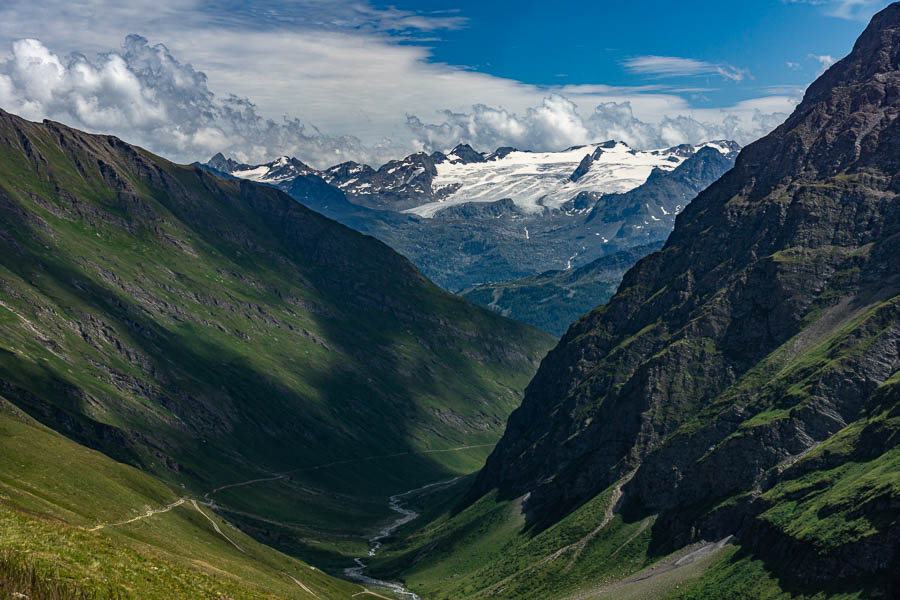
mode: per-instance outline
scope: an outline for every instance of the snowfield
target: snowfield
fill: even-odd
[[[512,152],[502,158],[480,163],[443,162],[437,165],[437,175],[433,183],[435,190],[459,184],[460,188],[439,201],[427,203],[404,211],[428,219],[449,206],[471,202],[492,202],[506,198],[511,199],[519,208],[531,212],[540,212],[542,207],[557,208],[583,191],[606,193],[626,192],[646,182],[654,167],[667,171],[673,170],[691,154],[707,145],[724,154],[729,153],[729,147],[713,142],[695,146],[689,152],[677,147],[660,150],[636,151],[620,141],[611,147],[606,144],[587,145],[560,152]],[[585,174],[572,183],[570,177],[586,155],[594,155],[599,148],[599,154]]]

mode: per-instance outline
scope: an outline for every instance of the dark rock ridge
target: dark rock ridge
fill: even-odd
[[[734,533],[769,564],[793,571],[791,578],[822,585],[841,577],[883,581],[900,561],[900,540],[897,455],[900,351],[900,270],[900,5],[893,4],[874,17],[851,51],[809,87],[802,102],[784,124],[740,153],[733,169],[695,198],[676,219],[674,230],[662,250],[645,258],[629,271],[612,300],[575,323],[545,360],[472,490],[473,499],[496,487],[507,498],[530,494],[524,506],[529,522],[541,528],[634,471],[624,490],[626,506],[661,515],[653,529],[654,539],[669,548]],[[861,484],[858,472],[866,469],[871,479]]]
[[[574,182],[578,181],[581,177],[587,173],[590,167],[593,162],[593,158],[589,154],[584,156],[584,157],[570,177],[569,176],[570,181]]]

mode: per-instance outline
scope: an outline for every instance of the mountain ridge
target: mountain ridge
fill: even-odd
[[[0,396],[19,410],[74,441],[141,470],[191,498],[214,501],[216,510],[258,537],[335,574],[351,564],[366,531],[390,516],[389,496],[478,468],[551,340],[549,335],[479,308],[434,286],[407,260],[376,239],[329,220],[275,188],[237,179],[221,179],[197,167],[176,165],[111,136],[87,134],[54,122],[31,123],[2,111],[0,131]],[[314,527],[315,539],[299,534]]]
[[[505,147],[487,155],[462,144],[447,153],[418,153],[377,168],[346,162],[321,172],[269,181],[308,206],[355,229],[377,237],[407,257],[443,288],[456,291],[480,284],[531,276],[548,270],[582,266],[599,257],[664,239],[671,229],[675,215],[698,192],[731,166],[738,146],[730,142],[712,142],[696,146],[684,145],[657,151],[636,151],[613,141],[551,153],[532,153]],[[262,167],[240,166],[257,180],[265,183],[265,171],[276,171],[274,162]],[[591,159],[589,168],[573,184],[570,177],[586,156]]]
[[[623,491],[650,511],[681,511],[705,499],[748,491],[764,476],[763,491],[775,490],[788,474],[769,471],[794,455],[802,455],[865,415],[865,399],[895,375],[898,367],[896,312],[899,275],[892,244],[897,238],[897,165],[894,157],[896,101],[900,47],[900,6],[894,5],[875,17],[848,57],[837,63],[814,84],[792,116],[771,134],[743,150],[733,169],[702,193],[677,217],[676,227],[662,251],[644,259],[628,272],[612,301],[574,324],[529,386],[523,405],[510,419],[507,433],[476,482],[475,497],[499,484],[512,497],[531,491],[526,508],[538,522],[556,515],[636,469]],[[683,517],[664,535],[689,542],[693,536],[725,534],[729,520],[713,511],[689,521]],[[830,335],[837,337],[829,344],[844,351],[818,373],[791,366]],[[554,397],[567,399],[553,411],[572,415],[566,424],[557,419],[552,435],[528,450],[528,440],[541,439],[543,403]],[[883,326],[874,355],[850,351],[855,338],[875,340]],[[765,502],[745,498],[738,505],[750,515],[764,513]],[[765,372],[775,377],[754,393],[751,386]],[[785,390],[788,381],[809,387],[807,392]],[[834,378],[847,368],[857,375],[846,382]],[[592,414],[596,425],[578,423],[578,415]],[[882,559],[865,566],[877,572],[886,566]],[[548,447],[539,461],[530,463],[541,447]],[[692,535],[678,530],[692,522]],[[781,437],[773,448],[767,435]],[[896,524],[884,534],[897,537]],[[541,484],[553,472],[553,484]],[[873,72],[871,63],[887,70]]]

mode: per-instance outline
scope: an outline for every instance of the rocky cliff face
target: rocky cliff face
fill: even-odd
[[[811,85],[802,102],[782,127],[741,151],[734,168],[701,194],[678,216],[674,231],[662,251],[643,259],[626,276],[613,300],[575,323],[543,363],[473,491],[474,498],[497,486],[507,498],[528,494],[524,509],[532,523],[545,525],[623,477],[626,505],[667,516],[658,520],[653,534],[671,546],[730,533],[802,565],[799,576],[808,580],[882,572],[898,560],[897,384],[900,365],[900,151],[900,4],[879,12],[848,55]],[[870,480],[863,486],[853,468],[868,464]],[[880,437],[861,435],[862,430],[880,432]]]

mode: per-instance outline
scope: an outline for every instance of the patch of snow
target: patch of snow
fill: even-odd
[[[239,171],[235,171],[231,173],[232,176],[253,181],[262,181],[270,169],[268,165],[262,165],[253,169]]]
[[[583,191],[602,193],[626,192],[644,183],[654,168],[671,171],[687,158],[672,149],[636,152],[621,142],[609,148],[603,148],[586,173],[573,183],[569,178],[586,154],[594,154],[600,145],[595,144],[559,152],[533,152],[513,151],[502,158],[483,163],[466,163],[446,161],[436,165],[437,173],[433,183],[435,189],[451,185],[459,187],[440,202],[430,202],[405,211],[428,219],[447,206],[471,202],[491,202],[510,197],[518,208],[535,213],[542,211],[544,207],[557,208]]]

